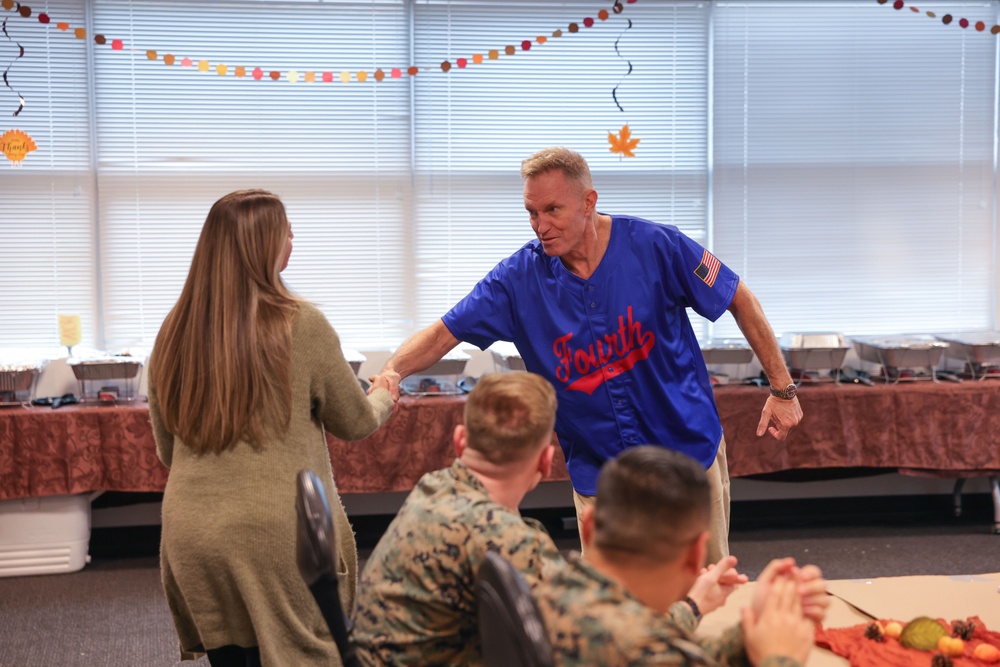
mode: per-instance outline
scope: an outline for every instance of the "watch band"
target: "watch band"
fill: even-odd
[[[770,387],[770,392],[772,396],[785,400],[790,400],[796,397],[797,393],[797,387],[793,382],[782,389],[775,389],[774,387]]]
[[[692,611],[695,617],[696,621],[700,622],[702,618],[702,615],[698,606],[692,598],[688,596],[684,601],[688,604]]]

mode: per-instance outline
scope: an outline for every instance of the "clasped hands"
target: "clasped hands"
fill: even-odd
[[[830,601],[821,572],[814,564],[799,568],[793,558],[773,559],[757,578],[751,605],[742,610],[742,623],[748,656],[754,665],[767,655],[783,655],[796,658],[802,663],[812,646],[815,626],[823,621]],[[749,579],[736,571],[737,558],[727,556],[703,570],[688,594],[704,614],[721,607],[732,592]]]
[[[400,374],[393,371],[383,369],[380,373],[369,377],[370,386],[368,390],[369,395],[379,388],[384,388],[389,392],[391,397],[394,402],[398,402],[400,395],[400,386],[401,378]]]

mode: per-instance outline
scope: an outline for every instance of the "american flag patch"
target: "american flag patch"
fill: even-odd
[[[701,262],[694,271],[697,276],[710,287],[714,286],[715,281],[718,275],[721,263],[717,258],[705,249]]]

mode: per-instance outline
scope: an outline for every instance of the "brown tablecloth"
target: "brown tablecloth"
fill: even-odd
[[[873,387],[828,384],[801,387],[799,395],[806,418],[784,443],[755,433],[767,390],[743,386],[719,386],[715,392],[727,442],[732,477],[810,468],[871,467],[960,476],[1000,470],[1000,382],[989,380],[980,382],[948,383],[919,382]],[[97,490],[139,492],[164,490],[167,471],[157,460],[145,402],[112,407],[68,406],[53,410],[44,407],[0,409],[0,499],[80,493]],[[365,440],[348,444],[328,437],[334,472],[341,493],[409,491],[423,473],[449,465],[453,458],[452,431],[462,418],[463,397],[402,398],[387,425]],[[560,453],[550,479],[567,479],[565,464]]]

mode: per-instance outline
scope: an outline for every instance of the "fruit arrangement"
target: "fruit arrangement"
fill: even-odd
[[[930,663],[931,667],[953,667],[955,658],[969,658],[980,663],[991,664],[1000,663],[1000,648],[976,636],[978,618],[952,622],[951,629],[934,618],[920,616],[905,624],[894,621],[881,622],[877,620],[865,626],[864,633],[866,639],[881,643],[889,639],[897,640],[900,647],[933,653]]]

